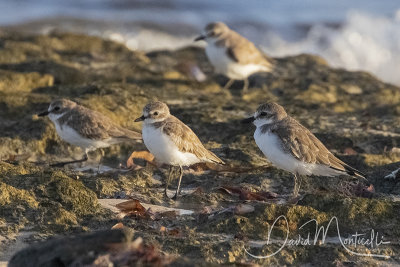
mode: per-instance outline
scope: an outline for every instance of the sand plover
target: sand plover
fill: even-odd
[[[155,157],[157,162],[179,167],[180,172],[177,190],[173,199],[177,199],[179,192],[183,172],[182,166],[189,166],[201,162],[212,162],[222,164],[225,163],[213,153],[205,148],[194,132],[186,125],[170,113],[168,106],[164,102],[156,101],[148,104],[144,107],[142,116],[136,119],[135,122],[143,121],[142,135],[144,143],[148,149]],[[173,170],[171,166],[168,176],[165,189],[165,193],[167,196],[167,190]]]
[[[224,87],[226,90],[233,84],[234,80],[244,80],[243,92],[247,91],[249,82],[248,81],[248,77],[253,74],[260,72],[270,72],[273,68],[272,60],[265,55],[251,42],[247,39],[231,29],[225,24],[221,22],[209,23],[205,28],[205,33],[195,39],[195,41],[204,40],[208,43],[206,50],[207,56],[211,63],[214,67],[216,72],[225,75],[230,79]]]
[[[54,124],[57,132],[61,139],[70,144],[80,147],[84,150],[84,157],[80,160],[59,163],[54,166],[61,166],[72,163],[82,162],[88,160],[88,152],[99,148],[103,148],[126,141],[141,140],[141,134],[121,127],[115,124],[111,119],[96,111],[91,110],[67,99],[59,99],[51,102],[47,111],[38,114],[38,116],[45,116],[47,115]]]
[[[333,155],[312,133],[293,118],[287,115],[283,107],[275,103],[267,103],[259,106],[254,115],[242,121],[246,123],[252,122],[257,128],[254,133],[255,142],[269,161],[279,168],[293,173],[295,180],[294,195],[297,196],[299,190],[298,179],[300,175],[309,175],[326,176],[331,177],[345,174],[365,179],[365,175],[359,171],[351,167]]]

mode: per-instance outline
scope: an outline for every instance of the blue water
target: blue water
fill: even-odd
[[[311,24],[322,22],[340,23],[345,19],[348,11],[353,10],[384,16],[389,16],[400,7],[400,1],[396,0],[336,0],[332,1],[324,0],[251,0],[242,1],[222,0],[204,0],[200,1],[180,0],[153,0],[133,1],[111,0],[3,0],[0,3],[0,24],[13,24],[46,17],[63,16],[104,20],[130,21],[147,20],[170,22],[183,22],[197,24],[202,24],[216,20],[222,20],[228,22],[249,22],[285,26],[289,24]]]

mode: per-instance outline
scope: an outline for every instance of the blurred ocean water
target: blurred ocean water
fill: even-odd
[[[312,53],[320,55],[335,67],[343,67],[350,70],[365,70],[373,73],[385,81],[400,85],[400,1],[396,0],[337,0],[333,1],[321,0],[304,0],[300,1],[288,0],[250,0],[244,1],[222,0],[217,1],[205,0],[200,1],[180,0],[72,0],[65,1],[57,0],[0,0],[0,26],[15,28],[26,31],[45,33],[55,29],[98,35],[123,43],[129,48],[148,51],[162,49],[174,49],[193,44],[193,37],[200,33],[205,24],[212,21],[224,21],[231,27],[250,39],[272,56],[283,56],[301,53]]]

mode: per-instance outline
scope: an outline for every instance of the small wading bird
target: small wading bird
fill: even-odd
[[[265,55],[250,41],[236,32],[230,29],[228,26],[221,22],[209,23],[205,28],[205,33],[195,39],[195,41],[204,40],[207,42],[206,53],[209,60],[214,67],[216,72],[225,75],[230,79],[223,88],[228,89],[233,84],[234,80],[244,80],[244,84],[242,92],[246,92],[249,84],[248,77],[253,74],[260,72],[268,72],[272,71],[272,60]]]
[[[254,115],[244,120],[244,124],[252,122],[257,127],[254,133],[254,138],[256,143],[265,156],[277,167],[290,172],[294,174],[295,183],[294,188],[293,195],[297,197],[300,187],[300,183],[298,183],[298,176],[303,175],[331,176],[348,175],[366,179],[364,174],[348,165],[333,155],[312,133],[293,118],[287,115],[283,107],[275,103],[267,103],[259,106]]]
[[[172,176],[173,166],[178,166],[180,171],[178,184],[175,195],[171,198],[176,199],[179,194],[180,186],[183,174],[183,166],[189,166],[201,162],[211,162],[221,164],[225,163],[213,153],[205,148],[199,139],[191,129],[170,113],[168,106],[164,102],[156,101],[148,104],[144,107],[142,116],[136,119],[135,122],[143,121],[142,135],[144,143],[148,149],[155,157],[157,162],[170,165],[169,172],[165,188],[165,194],[168,198],[167,191]]]
[[[48,116],[55,126],[57,132],[60,138],[70,144],[80,147],[85,153],[82,159],[54,164],[51,166],[62,166],[73,163],[83,162],[88,160],[88,152],[93,151],[99,148],[105,148],[115,144],[129,141],[133,141],[137,142],[141,140],[141,134],[121,127],[113,123],[113,121],[109,118],[96,111],[91,110],[67,99],[60,99],[52,101],[47,111],[42,112],[37,116]]]

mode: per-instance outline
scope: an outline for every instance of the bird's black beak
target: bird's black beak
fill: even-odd
[[[193,40],[196,41],[205,40],[206,38],[206,36],[205,35],[201,35],[197,37]]]
[[[145,116],[143,114],[142,116],[137,118],[137,119],[134,120],[134,122],[138,122],[143,121],[145,120]]]
[[[254,116],[251,116],[251,117],[244,119],[240,122],[244,123],[250,123],[254,121],[255,120]]]
[[[45,111],[43,112],[38,114],[39,117],[47,116],[49,113],[49,111]]]

